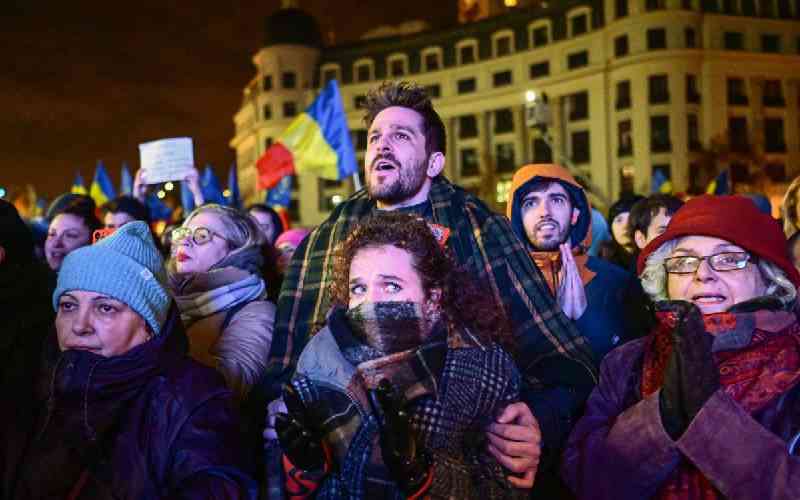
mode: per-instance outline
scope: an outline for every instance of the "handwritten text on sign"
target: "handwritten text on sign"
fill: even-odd
[[[192,139],[188,137],[157,140],[145,143],[139,144],[141,168],[144,172],[146,181],[149,185],[170,181],[182,180],[194,170],[193,147]]]

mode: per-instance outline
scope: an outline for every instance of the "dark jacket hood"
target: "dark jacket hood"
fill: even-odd
[[[506,211],[513,230],[518,237],[531,249],[522,221],[521,208],[521,203],[525,196],[531,192],[530,187],[534,182],[545,180],[557,182],[563,186],[569,195],[574,207],[579,210],[579,216],[577,222],[570,230],[570,243],[573,248],[582,244],[587,250],[591,244],[591,206],[583,189],[565,167],[554,164],[532,164],[521,167],[513,176],[509,198]]]

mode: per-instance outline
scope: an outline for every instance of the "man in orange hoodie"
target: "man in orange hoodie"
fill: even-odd
[[[566,315],[574,321],[581,335],[588,340],[598,363],[613,348],[628,340],[647,334],[650,323],[646,300],[638,279],[627,271],[586,253],[591,243],[591,207],[583,189],[563,166],[550,164],[524,165],[513,177],[507,212],[513,230],[526,245],[532,258],[543,274],[551,292]],[[565,374],[563,398],[559,398],[565,413],[579,417],[588,393],[570,390],[569,375]],[[556,426],[563,431],[542,437],[556,460],[572,421]],[[537,479],[536,492],[540,487],[558,488],[550,476],[542,470],[543,460]]]

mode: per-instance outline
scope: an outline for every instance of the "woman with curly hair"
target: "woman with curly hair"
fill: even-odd
[[[424,494],[432,498],[507,498],[526,494],[508,484],[504,470],[487,451],[483,432],[498,411],[519,397],[519,374],[510,357],[498,344],[509,345],[510,332],[503,313],[475,287],[468,275],[457,269],[441,244],[447,235],[412,215],[389,212],[366,220],[339,246],[335,259],[332,298],[334,304],[325,327],[313,337],[300,356],[295,376],[283,393],[289,414],[279,414],[275,426],[285,454],[286,487],[291,498],[317,493],[318,498],[416,498]]]

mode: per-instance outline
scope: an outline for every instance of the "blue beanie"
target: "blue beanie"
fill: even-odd
[[[74,250],[66,256],[59,272],[57,286],[53,296],[53,305],[56,310],[60,296],[69,290],[82,290],[105,294],[124,303],[143,318],[151,328],[155,335],[159,334],[166,317],[171,300],[165,286],[166,281],[162,258],[155,245],[148,227],[145,222],[135,221],[127,224],[118,229],[110,236],[99,241],[95,244]]]

